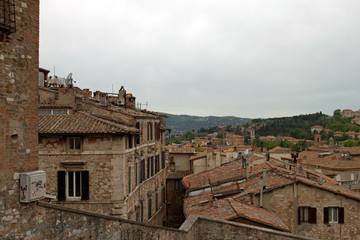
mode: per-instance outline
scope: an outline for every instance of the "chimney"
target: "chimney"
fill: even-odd
[[[88,89],[83,89],[83,93],[84,101],[88,101],[92,94],[92,92]]]
[[[212,197],[209,201],[209,207],[213,207],[214,203],[213,205],[214,201]]]
[[[260,179],[260,207],[263,208],[263,187],[264,187],[263,183],[263,179],[261,177]]]
[[[246,179],[250,178],[249,177],[249,164],[246,164],[246,169],[245,172],[246,170],[245,176],[246,174]]]
[[[126,94],[125,97],[125,104],[126,108],[132,109],[135,110],[135,100],[136,98],[130,93],[128,94]]]
[[[102,93],[101,91],[100,96],[100,102],[102,105],[106,105],[107,99],[107,94],[106,93]]]
[[[269,161],[270,159],[270,152],[267,152],[266,157],[266,161]]]
[[[125,105],[125,101],[126,91],[124,87],[125,86],[121,86],[121,88],[120,88],[118,97],[119,105]]]

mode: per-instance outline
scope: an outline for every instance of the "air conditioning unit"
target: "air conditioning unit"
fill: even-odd
[[[46,188],[45,190],[46,182],[46,172],[42,170],[37,171],[21,173],[20,174],[20,202],[27,203],[31,202],[36,201],[45,197],[46,193]]]

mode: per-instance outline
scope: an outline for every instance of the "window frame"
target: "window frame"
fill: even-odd
[[[75,171],[66,171],[66,183],[65,181],[66,187],[66,198],[69,200],[80,200],[82,195],[82,183],[81,176],[82,178],[82,173],[83,172],[74,170]],[[70,191],[71,189],[73,193],[71,197],[70,193]],[[77,195],[77,190],[79,190],[79,195]],[[80,182],[77,187],[77,183],[79,180]],[[70,180],[70,176],[72,176],[72,180]],[[78,173],[78,177],[76,176]],[[69,182],[72,181],[72,183]],[[73,185],[72,186],[72,187],[69,186]],[[79,189],[76,188],[78,187]]]
[[[330,207],[328,208],[329,212],[329,223],[338,223],[339,221],[339,208],[337,207]]]
[[[58,190],[57,201],[63,201],[68,200],[70,201],[89,200],[89,185],[90,187],[89,171],[83,170],[73,169],[75,170],[65,170],[67,171],[62,170],[57,172]],[[72,194],[69,193],[72,187]],[[77,189],[79,192],[77,195]],[[71,180],[73,182],[70,184]],[[78,189],[77,188],[78,185]]]
[[[335,224],[333,223],[343,224],[344,222],[344,207],[332,206],[328,206],[330,207],[324,207],[324,212],[323,210],[324,216],[324,224]]]
[[[298,222],[299,226],[301,223],[307,223],[316,224],[316,220],[317,216],[316,212],[316,208],[313,208],[309,206],[301,206],[299,207],[298,208]]]
[[[69,151],[82,151],[82,137],[74,136],[70,136],[66,138],[66,150]],[[79,140],[79,148],[77,148],[75,140]],[[74,141],[73,144],[73,148],[70,148],[70,141]]]

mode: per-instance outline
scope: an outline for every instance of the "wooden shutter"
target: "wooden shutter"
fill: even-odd
[[[344,222],[344,208],[343,207],[339,207],[339,224],[343,224]]]
[[[316,208],[311,208],[310,206],[309,211],[309,223],[316,224]]]
[[[324,224],[328,224],[329,222],[329,208],[327,207],[325,207],[323,212],[324,214]]]
[[[66,182],[65,184],[66,172],[64,171],[59,171],[57,172],[58,184],[58,194],[57,199],[58,201],[62,201],[66,200]]]
[[[298,207],[298,217],[297,215],[298,219],[298,223],[300,226],[301,222],[301,217],[300,219],[301,213],[301,207]]]
[[[81,199],[84,200],[89,200],[89,171],[83,171],[81,172],[82,190]]]

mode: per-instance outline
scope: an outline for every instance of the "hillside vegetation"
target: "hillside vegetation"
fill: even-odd
[[[235,117],[231,116],[221,117],[210,116],[204,117],[185,115],[181,115],[165,114],[168,116],[167,121],[167,126],[171,128],[171,134],[182,134],[192,130],[197,131],[202,128],[205,128],[217,126],[223,126],[232,125],[230,126],[238,125],[250,122],[252,120],[248,118],[243,118]]]

